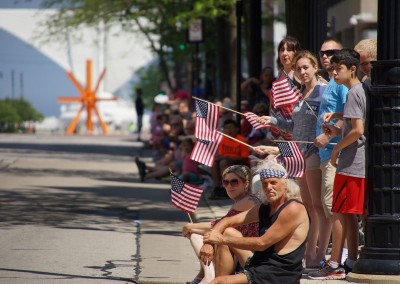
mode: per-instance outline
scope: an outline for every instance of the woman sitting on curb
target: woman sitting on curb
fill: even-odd
[[[233,216],[262,203],[255,195],[251,194],[251,183],[252,175],[249,168],[243,165],[234,165],[225,169],[222,175],[222,183],[229,197],[234,203],[228,212],[225,217]],[[215,254],[214,246],[207,244],[203,244],[203,234],[212,229],[214,225],[220,221],[216,220],[211,222],[192,223],[188,223],[183,227],[182,234],[190,240],[193,248],[198,257],[201,251],[206,251],[211,254]],[[191,284],[208,283],[215,278],[215,274],[220,275],[232,274],[234,272],[236,265],[233,254],[231,258],[227,257],[222,261],[214,264],[204,265],[202,262],[200,271],[194,280],[187,283]],[[258,223],[251,223],[236,228],[245,236],[250,237],[258,236]],[[219,246],[216,250],[225,250],[230,248]]]

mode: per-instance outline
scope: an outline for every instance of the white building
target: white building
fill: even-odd
[[[60,106],[56,99],[60,96],[75,97],[81,96],[66,75],[66,71],[71,71],[84,88],[86,83],[86,60],[91,59],[93,63],[93,85],[97,82],[101,70],[106,67],[106,74],[99,91],[99,96],[111,94],[119,98],[119,102],[102,102],[99,108],[107,121],[114,121],[116,125],[126,120],[134,121],[136,117],[130,96],[131,94],[128,86],[135,70],[147,64],[152,58],[146,40],[139,34],[126,33],[115,27],[111,28],[106,32],[102,29],[82,29],[78,31],[71,31],[65,35],[65,42],[51,42],[43,44],[36,37],[43,28],[40,23],[44,21],[49,14],[54,13],[54,10],[38,10],[41,0],[33,0],[29,2],[10,0],[1,0],[0,8],[0,99],[9,98],[23,98],[27,100],[40,112],[46,116],[60,116],[62,109],[64,118],[69,117],[75,113],[64,113],[75,107]],[[126,107],[122,111],[114,110],[122,105]],[[74,40],[78,36],[80,40]]]

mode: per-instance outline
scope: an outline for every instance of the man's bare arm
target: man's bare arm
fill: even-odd
[[[212,231],[205,234],[204,239],[205,242],[221,245],[228,245],[228,246],[246,250],[262,251],[282,240],[294,232],[297,227],[301,225],[304,220],[308,218],[304,206],[296,202],[292,202],[281,212],[276,222],[260,237],[252,238],[242,237],[236,237],[224,236],[218,232]]]

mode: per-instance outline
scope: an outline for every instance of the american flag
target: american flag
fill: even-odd
[[[276,142],[277,145],[283,158],[284,164],[289,176],[292,177],[302,177],[304,173],[305,169],[305,161],[303,156],[300,150],[295,142]]]
[[[286,76],[279,79],[272,83],[272,92],[273,102],[274,108],[278,108],[279,106],[296,103],[301,98],[301,94],[299,89],[293,85],[290,80]]]
[[[198,203],[204,189],[186,183],[177,177],[171,174],[171,200],[174,206],[181,210],[185,212],[191,213],[193,214],[197,207]]]
[[[265,125],[263,125],[257,122],[257,120],[259,117],[259,116],[251,112],[247,112],[244,114],[247,119],[253,127],[254,128],[257,130],[265,128],[269,128],[271,126]]]
[[[198,162],[208,166],[210,167],[212,166],[214,162],[214,158],[221,140],[223,136],[217,132],[216,133],[216,140],[214,141],[209,141],[198,139],[192,151],[190,158],[191,159]]]
[[[215,141],[219,123],[219,108],[217,105],[202,101],[196,100],[196,120],[195,137],[199,139],[210,141]]]

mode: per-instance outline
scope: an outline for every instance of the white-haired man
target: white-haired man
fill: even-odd
[[[223,283],[227,284],[232,283],[238,284],[257,283],[300,283],[303,269],[302,260],[304,256],[306,239],[309,229],[309,218],[305,207],[298,199],[299,194],[298,187],[292,187],[291,180],[287,180],[287,172],[282,166],[275,163],[271,163],[259,172],[264,194],[268,204],[262,204],[240,214],[227,218],[222,219],[212,230],[204,235],[204,242],[213,244],[226,245],[230,248],[230,253],[235,254],[244,271],[238,274],[232,275],[218,276],[211,282],[212,284]],[[242,236],[234,227],[241,224],[245,224],[259,220],[260,236],[248,238]],[[201,254],[200,258],[203,263],[209,263],[211,256]],[[218,255],[218,251],[216,255],[222,260],[224,255]]]

